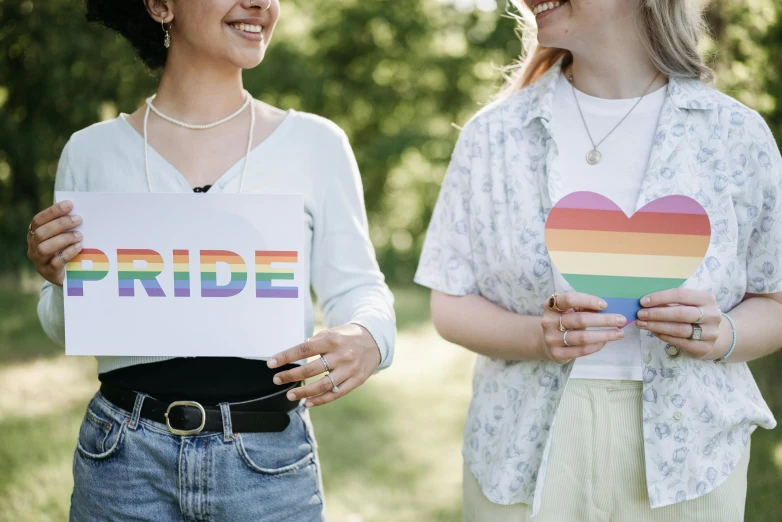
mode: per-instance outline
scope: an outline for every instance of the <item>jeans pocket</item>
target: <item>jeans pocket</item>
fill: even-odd
[[[102,461],[107,460],[115,454],[119,448],[126,430],[127,423],[101,414],[100,410],[96,410],[91,403],[88,407],[80,427],[77,443],[77,450],[80,455],[89,459]]]
[[[315,450],[311,442],[312,438],[307,424],[303,421],[300,410],[290,413],[291,421],[288,427],[282,432],[241,433],[237,436],[235,445],[242,460],[249,469],[258,473],[270,475],[277,475],[295,471],[315,462]]]

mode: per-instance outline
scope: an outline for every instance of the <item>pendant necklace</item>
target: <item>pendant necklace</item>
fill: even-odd
[[[623,118],[599,142],[595,143],[590,132],[579,103],[577,94],[574,85],[574,80],[571,67],[571,71],[567,78],[571,86],[578,110],[587,133],[592,144],[592,149],[587,153],[586,158],[587,163],[591,165],[596,165],[601,161],[602,155],[598,150],[598,146],[604,142],[619,126],[627,118],[643,99],[659,75],[659,71],[654,77],[642,95]]]

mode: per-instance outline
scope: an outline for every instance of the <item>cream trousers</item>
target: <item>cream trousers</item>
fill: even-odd
[[[639,381],[621,381],[573,379],[568,382],[553,431],[552,445],[545,478],[541,509],[533,520],[531,506],[524,504],[504,505],[494,504],[483,495],[476,480],[465,464],[464,469],[463,522],[470,522],[643,522],[743,522],[747,485],[747,471],[750,453],[748,445],[742,457],[727,480],[713,491],[698,498],[668,506],[651,509],[646,491],[641,397],[643,384]]]

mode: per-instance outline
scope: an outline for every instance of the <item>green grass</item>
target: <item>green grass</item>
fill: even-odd
[[[448,522],[460,520],[461,468],[461,430],[470,396],[471,355],[437,338],[429,322],[428,293],[418,287],[395,288],[400,337],[393,371],[382,372],[348,397],[311,412],[320,447],[329,516],[332,522]],[[36,313],[37,296],[0,290],[0,522],[66,520],[71,488],[71,462],[78,426],[88,399],[97,386],[93,358],[64,358],[41,332]],[[779,520],[782,504],[782,432],[759,429],[753,434],[746,521]],[[782,420],[782,386],[778,385],[782,369],[782,353],[751,364],[757,382],[776,417]]]

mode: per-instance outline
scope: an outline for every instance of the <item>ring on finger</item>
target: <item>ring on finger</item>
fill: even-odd
[[[702,335],[702,328],[696,323],[691,324],[693,330],[692,333],[688,339],[693,340],[700,340]]]
[[[65,259],[62,253],[62,251],[58,251],[57,254],[58,257],[62,260],[64,264],[67,264],[68,261]]]
[[[551,296],[548,301],[548,305],[549,309],[561,313],[565,311],[565,310],[560,309],[557,305],[557,301],[558,293],[554,292]]]
[[[563,335],[563,342],[566,347],[570,347],[571,345],[568,343],[567,338],[568,333],[572,330],[566,329]]]
[[[559,331],[562,332],[566,332],[567,330],[566,326],[565,328],[562,322],[563,315],[560,315],[559,318]]]
[[[322,362],[326,372],[330,372],[331,370],[328,362],[325,357],[321,355],[321,362]]]
[[[34,232],[32,228],[32,222],[30,222],[28,226],[28,234],[33,236]]]
[[[704,316],[704,312],[703,311],[700,307],[696,307],[700,313],[699,317],[692,323],[696,324],[699,323],[703,317]]]
[[[339,388],[338,387],[334,381],[330,373],[327,373],[326,376],[330,381],[332,385],[331,391],[335,393],[337,393],[339,392]]]

